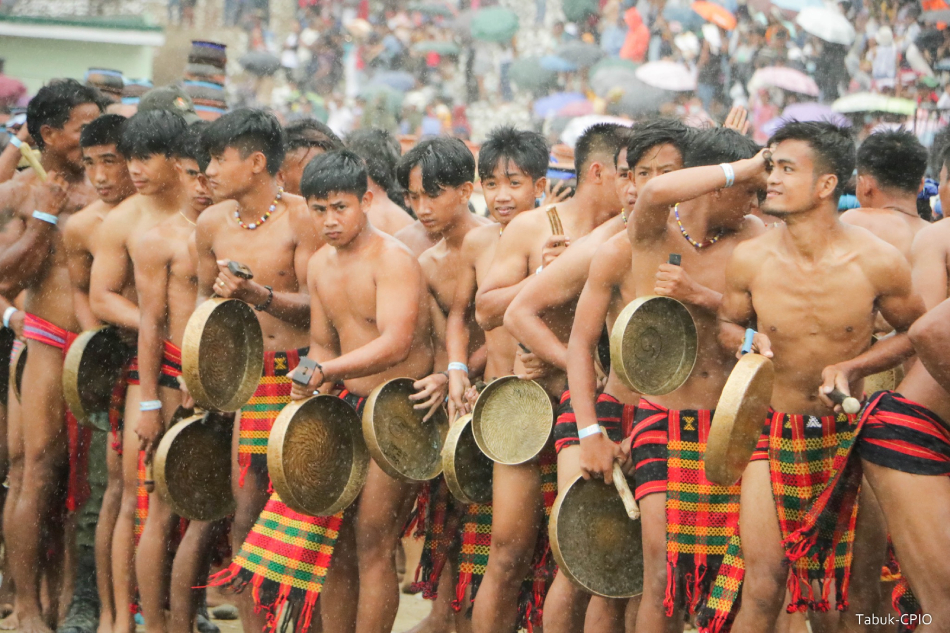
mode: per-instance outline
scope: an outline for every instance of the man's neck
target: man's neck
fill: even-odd
[[[277,179],[275,178],[261,179],[251,187],[245,190],[243,194],[235,199],[238,204],[238,209],[241,218],[245,223],[255,222],[265,214],[276,199],[278,191]]]
[[[73,164],[57,153],[47,150],[41,152],[40,163],[47,172],[55,172],[62,175],[68,182],[73,183],[82,181],[84,177],[84,170]]]
[[[367,218],[366,223],[358,235],[348,243],[335,249],[340,253],[349,256],[354,256],[364,250],[372,240],[376,231]]]
[[[445,240],[446,246],[450,249],[456,250],[460,249],[465,235],[471,230],[480,225],[473,214],[469,212],[467,205],[464,209],[464,211],[460,209],[456,216],[456,221],[442,233],[441,237]]]
[[[916,194],[900,193],[893,194],[882,191],[877,191],[874,196],[870,196],[868,200],[860,201],[863,207],[886,209],[893,210],[914,217],[918,217],[916,202]]]
[[[182,206],[182,192],[179,186],[173,185],[168,185],[155,194],[143,196],[152,208],[162,213],[169,214],[179,211]]]
[[[833,203],[826,203],[804,212],[792,214],[785,217],[786,237],[792,250],[805,259],[817,261],[821,258],[836,239],[842,226],[837,215],[837,210]]]
[[[380,186],[371,179],[368,178],[368,186],[367,190],[373,194],[373,205],[382,204],[389,200],[388,193]]]
[[[619,214],[622,208],[619,203],[614,207],[608,207],[604,205],[600,195],[601,191],[595,186],[580,185],[576,190],[574,196],[564,202],[555,205],[558,209],[575,215],[575,223],[579,235],[585,235]]]

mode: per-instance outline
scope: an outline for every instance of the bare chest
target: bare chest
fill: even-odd
[[[212,244],[212,248],[215,258],[219,260],[225,259],[239,262],[250,268],[257,282],[285,289],[289,286],[296,288],[297,281],[294,266],[296,243],[286,223],[256,230],[246,230],[234,225],[223,228],[218,232]]]

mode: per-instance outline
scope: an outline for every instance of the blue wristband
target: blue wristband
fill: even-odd
[[[757,332],[750,328],[746,328],[745,334],[743,343],[740,354],[744,355],[751,352],[752,348],[753,340],[754,336]]]
[[[140,412],[145,412],[159,410],[162,408],[162,402],[159,400],[148,400],[146,401],[141,401],[139,405]]]
[[[723,163],[719,165],[723,171],[726,179],[725,188],[733,186],[735,179],[735,173],[733,167],[728,163]]]
[[[54,215],[43,212],[36,210],[32,211],[32,217],[41,221],[46,222],[52,225],[56,226],[58,223],[58,217]]]
[[[583,428],[578,430],[578,439],[583,439],[590,436],[595,435],[601,434],[601,427],[599,424],[595,424]]]
[[[13,134],[10,134],[9,139],[9,144],[13,146],[18,149],[22,146],[23,142]]]
[[[464,372],[466,375],[470,372],[466,364],[459,362],[450,362],[447,367],[447,371],[451,371],[456,370]]]

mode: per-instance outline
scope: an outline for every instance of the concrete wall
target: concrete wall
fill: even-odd
[[[90,66],[119,70],[128,78],[152,78],[152,47],[62,40],[1,36],[0,41],[0,57],[6,60],[6,73],[23,81],[31,93],[35,93],[43,84],[53,78],[70,77],[81,80]]]

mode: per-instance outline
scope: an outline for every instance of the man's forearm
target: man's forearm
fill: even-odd
[[[567,368],[568,348],[557,337],[537,314],[528,313],[524,310],[508,310],[505,315],[504,324],[509,333],[524,346],[546,363],[562,370]]]
[[[690,302],[693,305],[706,310],[714,314],[717,313],[722,302],[722,294],[715,291],[707,287],[699,285]]]
[[[741,348],[744,341],[746,328],[741,325],[720,318],[718,322],[719,326],[719,340],[721,347],[730,353],[737,353]]]
[[[324,377],[324,382],[336,382],[348,379],[369,376],[383,372],[390,369],[403,361],[410,355],[412,340],[399,340],[394,337],[383,335],[365,345],[340,356],[323,365]]]
[[[308,295],[297,292],[273,292],[273,298],[265,311],[275,317],[285,322],[302,327],[308,327],[310,320],[310,300]]]
[[[90,294],[90,302],[93,314],[104,322],[133,331],[137,331],[139,327],[141,318],[139,309],[136,304],[117,292],[106,291]]]
[[[907,332],[895,334],[880,340],[863,353],[852,360],[842,363],[846,368],[851,379],[856,380],[893,368],[909,358],[914,354],[914,346]]]
[[[530,278],[526,278],[515,285],[505,288],[500,288],[480,293],[476,296],[476,321],[483,330],[488,331],[495,329],[503,325],[504,315],[511,303]]]
[[[3,281],[4,287],[10,288],[23,285],[38,274],[49,255],[52,241],[52,237],[55,227],[47,222],[31,218],[26,224],[25,230],[16,241],[0,253],[0,277]]]
[[[140,380],[141,400],[159,400],[158,388],[164,347],[158,324],[143,322],[138,337],[138,369]]]
[[[594,356],[596,343],[579,336],[576,340],[573,336],[568,348],[567,363],[568,385],[571,396],[571,402],[575,415],[577,428],[580,429],[598,423],[595,406],[596,394],[596,370],[594,364]]]

